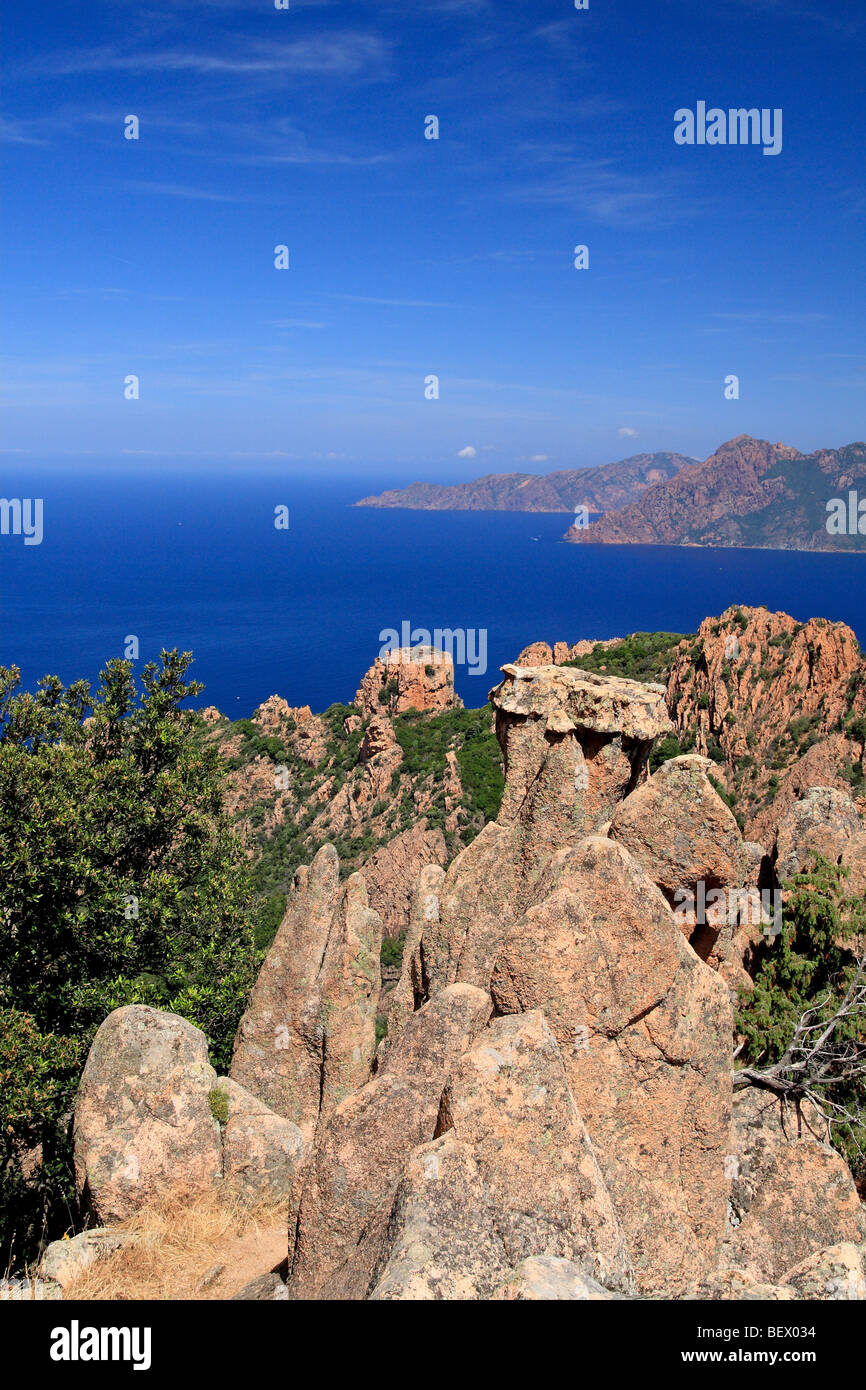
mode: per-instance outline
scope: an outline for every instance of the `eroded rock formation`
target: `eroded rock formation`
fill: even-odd
[[[773,869],[800,863],[827,839],[861,872],[863,829],[855,806],[827,788],[804,789],[768,846],[746,841],[715,784],[714,764],[701,755],[675,758],[647,777],[653,739],[670,731],[663,689],[555,665],[509,666],[491,696],[507,777],[500,813],[446,868],[438,835],[411,832],[341,884],[337,853],[328,845],[297,876],[285,917],[239,1028],[230,1080],[217,1080],[198,1030],[149,1010],[118,1010],[97,1034],[76,1110],[76,1153],[81,1183],[102,1219],[120,1219],[146,1191],[177,1178],[231,1185],[245,1194],[289,1199],[288,1282],[267,1282],[267,1298],[406,1300],[599,1300],[643,1297],[726,1299],[863,1298],[866,1225],[849,1169],[818,1127],[795,1128],[768,1091],[733,1091],[731,986],[746,980],[747,945],[739,919],[680,913],[682,894],[756,888]],[[387,1037],[374,1043],[383,915],[391,926],[409,920],[400,978],[387,1000]],[[378,715],[366,724],[364,759],[390,758],[390,722]],[[133,1151],[145,1157],[138,1195],[118,1175],[118,1160]],[[286,717],[271,700],[261,727]]]
[[[462,707],[462,701],[455,695],[453,661],[449,653],[427,646],[393,648],[377,659],[362,680],[354,702],[359,711],[368,716],[379,713],[400,714],[410,709],[421,711]]]
[[[369,907],[363,874],[356,873],[341,885],[338,858],[332,846],[324,846],[309,868],[299,868],[286,913],[260,972],[237,1034],[230,1075],[278,1113],[298,1124],[305,1141],[310,1143],[321,1120],[338,1102],[368,1080],[375,1048],[375,1014],[380,985],[381,918]]]

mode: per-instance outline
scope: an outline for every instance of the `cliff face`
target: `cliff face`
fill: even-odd
[[[858,531],[858,496],[866,497],[866,445],[857,442],[839,450],[821,450],[807,456],[784,444],[772,444],[742,435],[721,446],[708,460],[682,469],[676,476],[647,489],[636,502],[606,515],[586,529],[571,527],[564,538],[573,543],[584,543],[743,546],[821,550],[866,550],[866,536]],[[841,535],[828,531],[828,505],[834,498],[845,502],[847,522]],[[848,532],[849,495],[853,493],[854,535]]]
[[[677,453],[661,452],[639,455],[595,468],[556,471],[547,475],[519,473],[486,475],[469,483],[447,486],[417,482],[403,489],[395,489],[359,500],[355,506],[433,510],[498,510],[540,512],[571,512],[584,505],[591,514],[625,506],[636,499],[649,486],[674,476],[678,470],[694,462]]]

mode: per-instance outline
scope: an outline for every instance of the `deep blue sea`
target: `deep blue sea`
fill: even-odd
[[[574,546],[560,542],[570,517],[558,515],[354,509],[351,501],[400,481],[389,476],[322,477],[269,473],[31,471],[5,470],[3,495],[44,498],[44,540],[26,547],[21,536],[0,535],[0,664],[20,666],[26,688],[49,671],[66,680],[94,678],[107,658],[122,655],[126,636],[138,636],[142,662],[174,646],[195,653],[194,673],[207,687],[201,702],[215,704],[232,718],[246,716],[272,692],[319,711],[335,701],[348,702],[381,646],[380,631],[399,627],[487,630],[487,671],[474,675],[458,666],[457,689],[469,707],[483,704],[501,666],[534,639],[597,639],[642,630],[694,631],[701,619],[734,603],[765,604],[802,620],[814,615],[847,622],[866,644],[866,556],[685,548]],[[289,531],[274,529],[274,507],[289,507]]]

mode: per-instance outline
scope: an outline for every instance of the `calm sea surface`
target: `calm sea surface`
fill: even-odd
[[[174,645],[195,654],[194,672],[206,685],[205,699],[236,719],[273,693],[320,710],[335,701],[349,702],[381,644],[379,633],[408,621],[414,628],[487,630],[487,671],[476,675],[458,667],[457,687],[468,706],[483,704],[501,666],[531,640],[602,638],[640,630],[694,631],[701,619],[734,603],[765,604],[802,620],[818,615],[848,623],[866,645],[866,556],[646,547],[570,546],[559,541],[570,518],[561,515],[353,510],[351,501],[395,483],[387,477],[327,478],[259,473],[28,472],[5,469],[2,494],[44,499],[43,544],[25,547],[22,537],[0,536],[0,664],[20,666],[26,687],[48,672],[92,679],[107,658],[122,655],[125,637],[137,635],[143,661]],[[289,507],[289,531],[274,528],[274,507]]]

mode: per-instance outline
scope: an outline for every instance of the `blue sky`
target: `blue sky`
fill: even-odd
[[[863,439],[866,384],[863,269],[866,124],[862,88],[866,10],[859,0],[784,1],[594,0],[581,12],[567,0],[332,0],[293,0],[287,12],[265,0],[41,6],[9,0],[3,15],[2,159],[3,447],[15,461],[104,459],[124,467],[223,463],[341,471],[381,466],[399,476],[449,480],[490,471],[576,467],[661,448],[701,457],[741,431],[811,449]],[[679,147],[674,142],[674,111],[697,104],[783,109],[783,152],[770,158],[758,147]],[[290,246],[291,269],[274,270],[274,245]],[[138,374],[142,398],[124,401],[123,379]],[[573,269],[575,244],[589,245],[590,269]],[[123,139],[126,115],[140,117],[140,140]],[[439,375],[440,399],[424,400],[424,378]],[[728,373],[740,377],[740,400],[723,398]],[[423,138],[428,114],[440,118],[439,141]]]

